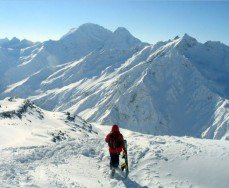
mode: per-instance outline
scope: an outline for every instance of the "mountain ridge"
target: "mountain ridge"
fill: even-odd
[[[113,32],[95,24],[85,24],[69,32],[58,41],[48,41],[25,49],[22,54],[25,54],[20,65],[6,72],[3,78],[2,91],[0,99],[14,94],[26,98],[28,97],[45,109],[60,111],[68,110],[73,113],[79,114],[87,120],[104,124],[111,124],[116,123],[125,128],[144,133],[159,135],[185,135],[218,139],[227,138],[228,131],[226,128],[229,122],[228,115],[228,107],[229,90],[228,86],[229,76],[228,62],[229,46],[216,42],[208,42],[203,44],[187,34],[164,42],[159,42],[153,45],[143,43],[130,34],[125,28],[118,28]],[[217,118],[216,123],[213,118]]]

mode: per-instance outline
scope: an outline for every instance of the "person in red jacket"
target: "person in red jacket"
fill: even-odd
[[[113,125],[110,133],[106,136],[105,141],[108,143],[110,156],[110,166],[111,170],[118,167],[119,165],[119,156],[122,151],[123,151],[125,155],[126,151],[124,143],[123,135],[120,133],[118,125]]]

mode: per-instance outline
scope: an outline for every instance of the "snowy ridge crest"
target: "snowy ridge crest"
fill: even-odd
[[[39,118],[41,119],[45,118],[43,116],[43,114],[39,108],[35,107],[33,103],[29,100],[18,99],[10,97],[9,97],[0,102],[0,117],[5,118],[10,118],[17,117],[21,119],[26,112],[27,114],[28,110],[36,109],[35,110],[38,114],[39,112]]]
[[[1,130],[0,135],[2,139],[3,145],[9,146],[14,145],[20,146],[38,144],[38,145],[49,144],[66,140],[71,140],[77,137],[92,137],[98,134],[96,130],[92,125],[84,120],[80,117],[76,115],[71,115],[70,113],[52,112],[46,111],[36,106],[29,100],[22,99],[18,98],[7,98],[0,101],[0,118]]]
[[[229,98],[229,60],[229,47],[218,42],[199,43],[196,39],[186,34],[182,37],[176,37],[171,40],[150,45],[142,42],[134,37],[124,28],[119,28],[113,32],[95,24],[88,23],[72,30],[58,41],[49,41],[29,47],[14,55],[10,56],[11,51],[6,51],[7,57],[12,57],[12,64],[8,64],[1,69],[4,73],[0,81],[0,99],[9,96],[18,96],[24,98],[28,98],[44,109],[58,111],[68,111],[72,114],[78,114],[87,121],[108,124],[116,123],[125,128],[143,133],[158,135],[172,135],[181,136],[186,135],[200,137],[219,139],[225,138],[228,133],[228,114],[227,105],[223,105]],[[17,66],[18,58],[21,63]],[[5,61],[5,57],[1,57]]]

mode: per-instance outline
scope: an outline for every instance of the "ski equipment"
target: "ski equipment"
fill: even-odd
[[[126,150],[124,154],[123,155],[124,160],[125,159],[124,163],[121,164],[121,170],[124,171],[125,171],[125,177],[126,179],[129,173],[128,162],[127,146],[127,142],[125,139],[124,141],[125,148]]]

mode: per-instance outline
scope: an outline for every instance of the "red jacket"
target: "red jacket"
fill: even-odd
[[[118,153],[118,154],[125,150],[123,135],[121,134],[117,125],[113,125],[112,128],[111,132],[106,136],[105,140],[108,144],[109,143],[110,137],[113,133],[117,139],[118,142],[122,143],[120,147],[114,148],[109,147],[109,152],[112,154]]]

